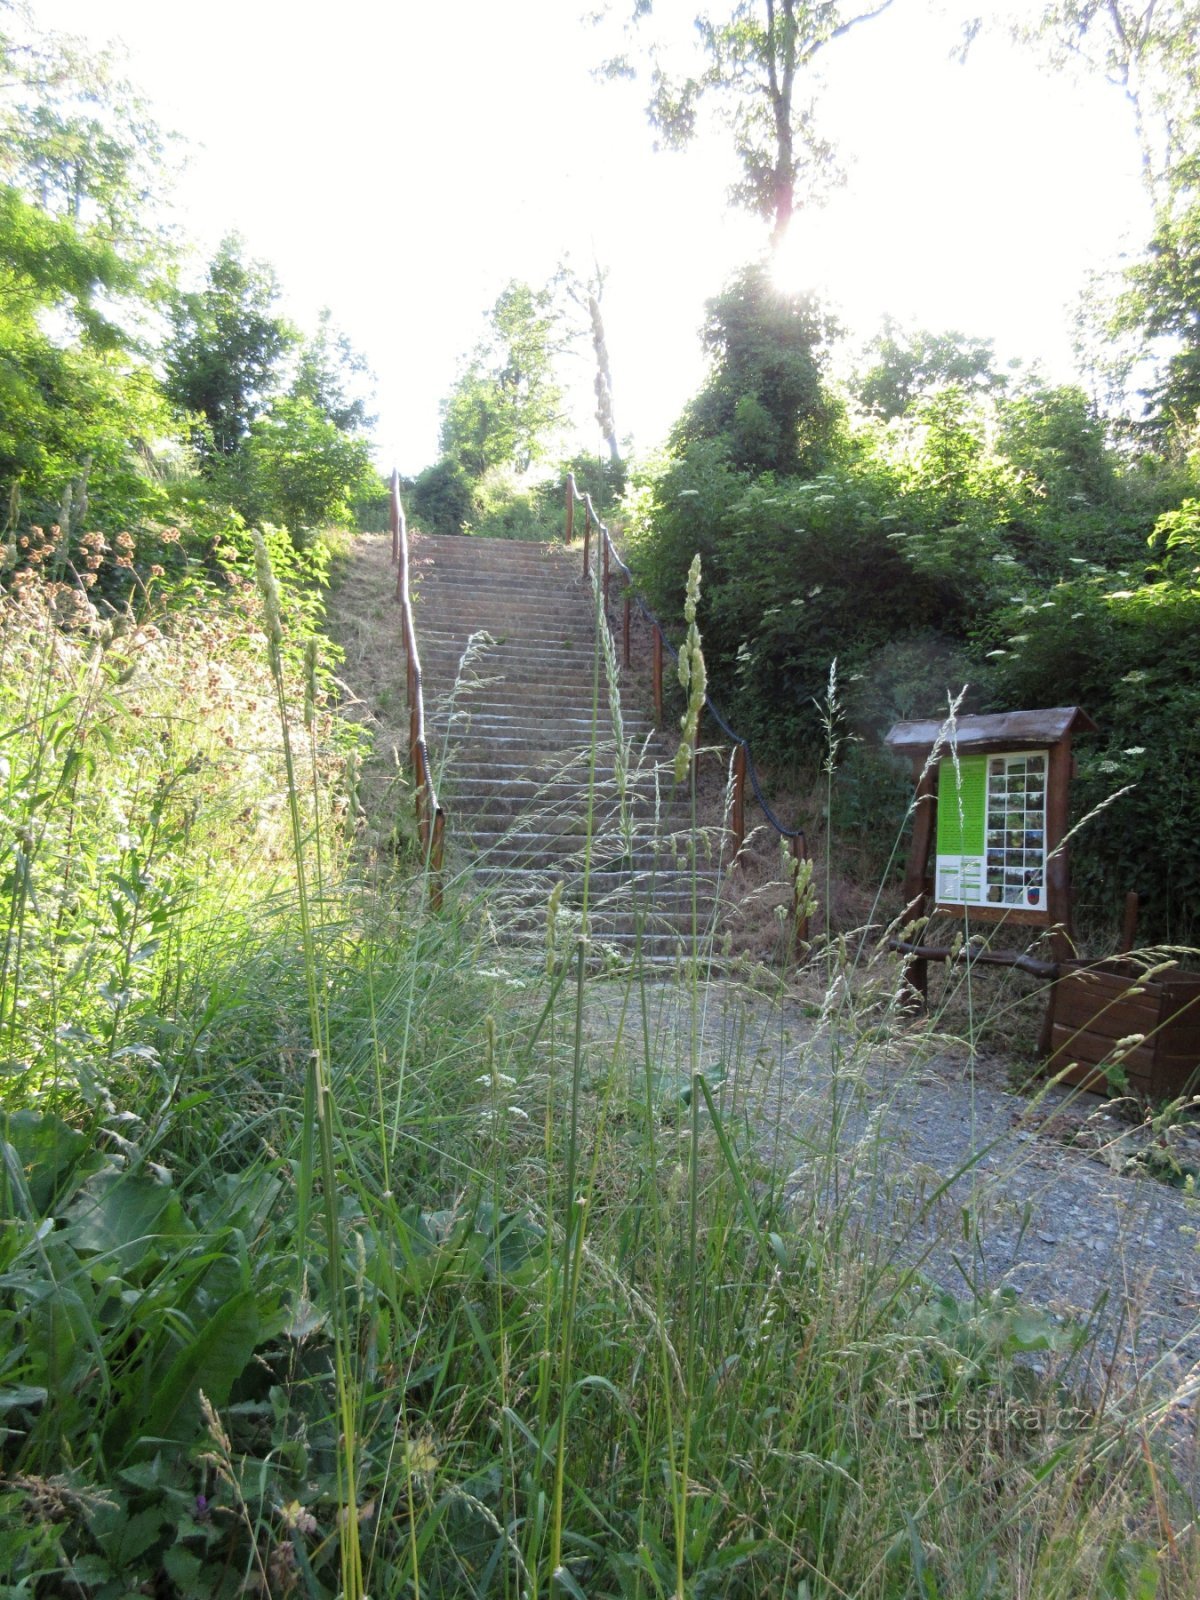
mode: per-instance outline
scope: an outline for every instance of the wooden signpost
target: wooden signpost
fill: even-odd
[[[1072,736],[1097,728],[1077,706],[1051,709],[959,718],[952,727],[932,721],[898,723],[887,734],[887,747],[911,758],[917,787],[912,845],[905,880],[905,924],[943,912],[958,918],[966,935],[981,922],[1047,929],[1048,960],[1007,949],[893,939],[890,945],[908,958],[908,983],[923,1000],[928,990],[928,962],[959,960],[1011,966],[1049,982],[1049,999],[1038,1048],[1050,1070],[1080,1088],[1106,1088],[1115,1066],[1132,1092],[1157,1100],[1184,1093],[1200,1067],[1200,976],[1174,973],[1167,981],[1146,980],[1123,956],[1090,962],[1078,958],[1073,939],[1068,837]],[[1128,909],[1122,949],[1132,949],[1135,913]]]
[[[1051,954],[1056,961],[1071,956],[1071,902],[1067,843],[1072,736],[1097,730],[1093,721],[1078,707],[961,717],[951,728],[933,721],[896,723],[887,736],[887,747],[911,758],[918,786],[912,847],[905,880],[906,922],[942,910],[973,920],[1037,926],[1051,930]],[[926,959],[916,958],[911,975],[914,988],[926,992]]]

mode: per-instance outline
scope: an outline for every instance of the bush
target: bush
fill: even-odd
[[[461,534],[476,515],[474,485],[463,467],[451,458],[445,457],[422,471],[415,480],[410,496],[408,510],[414,521],[424,532],[432,534]]]
[[[1082,923],[1115,922],[1125,893],[1133,888],[1147,896],[1144,937],[1191,942],[1200,926],[1200,797],[1194,776],[1200,765],[1200,687],[1195,674],[1196,640],[1200,635],[1200,588],[1189,574],[1124,588],[1119,577],[1091,574],[1053,588],[1047,600],[1032,597],[1001,612],[993,666],[993,702],[999,707],[1082,704],[1101,727],[1097,740],[1080,750],[1073,797],[1077,817],[1105,806],[1088,824],[1074,849],[1072,873]],[[1133,791],[1110,798],[1131,784]]]
[[[764,474],[753,478],[734,469],[719,444],[703,443],[649,475],[627,500],[632,562],[652,604],[666,620],[680,613],[682,577],[693,554],[701,555],[704,583],[701,617],[713,696],[744,734],[777,757],[818,752],[823,736],[817,705],[836,657],[843,682],[878,659],[883,648],[913,636],[941,647],[964,637],[970,609],[951,572],[913,561],[902,542],[905,526],[893,477],[883,469],[844,468],[807,481]],[[962,683],[930,681],[925,685],[926,710],[945,705],[945,690]]]

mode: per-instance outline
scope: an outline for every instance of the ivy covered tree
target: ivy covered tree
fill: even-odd
[[[764,264],[745,267],[708,305],[700,338],[713,363],[707,383],[686,408],[672,433],[672,444],[683,451],[699,440],[719,440],[736,468],[792,474],[818,464],[836,421],[837,409],[822,380],[822,347],[832,337],[833,325],[809,296],[778,289]]]

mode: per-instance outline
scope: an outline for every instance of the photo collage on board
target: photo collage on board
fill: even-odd
[[[1046,753],[1035,753],[995,756],[988,758],[986,856],[986,900],[991,904],[1038,909],[1045,908],[1045,861]]]

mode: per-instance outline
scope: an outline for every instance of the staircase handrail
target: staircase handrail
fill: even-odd
[[[568,474],[567,484],[566,542],[573,540],[575,504],[584,505],[583,571],[590,578],[590,537],[593,524],[602,543],[602,583],[604,603],[607,611],[611,567],[614,562],[626,580],[623,644],[623,665],[630,666],[630,617],[631,599],[653,630],[653,673],[656,716],[661,724],[663,711],[662,652],[664,648],[676,662],[679,655],[660,621],[637,590],[634,575],[615,547],[609,528],[596,511],[590,493],[579,491],[573,471]],[[706,692],[703,706],[734,747],[731,829],[735,843],[735,859],[745,840],[745,785],[747,777],[763,815],[781,838],[788,841],[795,861],[808,857],[806,834],[802,827],[790,828],[780,820],[765,797],[748,740],[732,727]]]
[[[406,662],[406,686],[409,711],[409,754],[414,777],[418,830],[429,875],[429,899],[434,910],[440,910],[442,902],[442,874],[444,847],[445,813],[439,801],[431,769],[426,733],[422,671],[412,610],[410,579],[410,556],[406,519],[400,495],[398,470],[392,470],[390,490],[390,516],[393,562],[397,567],[396,599],[400,603]]]

